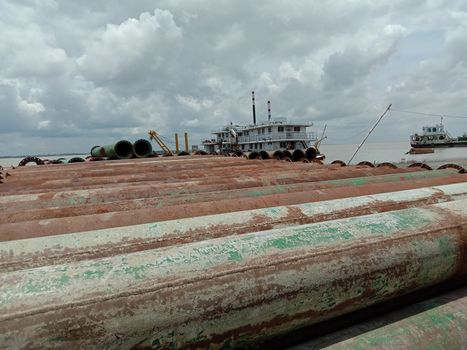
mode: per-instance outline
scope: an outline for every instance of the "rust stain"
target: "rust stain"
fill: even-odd
[[[16,304],[7,304],[0,326],[0,339],[18,339],[25,348],[122,348],[145,349],[161,347],[195,349],[240,346],[299,327],[335,317],[448,279],[467,276],[467,226],[464,213],[457,213],[437,204],[454,200],[442,191],[429,197],[402,202],[395,200],[377,201],[318,215],[309,215],[293,205],[466,182],[465,174],[447,174],[440,177],[409,179],[403,174],[427,171],[424,165],[397,169],[390,162],[375,166],[367,161],[353,167],[337,161],[333,165],[280,161],[274,159],[250,160],[240,157],[195,157],[149,160],[106,161],[12,169],[0,188],[0,241],[9,241],[194,217],[247,210],[284,206],[285,214],[277,217],[261,214],[250,215],[244,222],[218,223],[206,227],[175,229],[163,238],[130,238],[117,244],[107,243],[88,248],[46,249],[43,256],[25,256],[11,265],[19,270],[2,275],[13,290],[21,279],[41,268],[53,274],[59,268],[71,270],[63,275],[63,293],[50,294],[41,290],[27,300],[15,294]],[[75,272],[86,263],[98,265],[106,259],[131,259],[133,255],[153,252],[171,260],[176,249],[193,249],[203,243],[212,242],[209,252],[216,252],[216,243],[271,235],[271,230],[288,226],[300,228],[304,225],[427,206],[431,214],[441,219],[415,230],[402,230],[387,236],[383,234],[339,242],[334,245],[306,247],[299,244],[290,248],[274,247],[264,253],[244,257],[232,250],[230,258],[214,264],[208,253],[193,264],[206,263],[206,269],[188,273],[197,266],[186,265],[186,271],[155,274],[147,277],[129,269],[133,276],[124,287],[113,290],[91,270],[85,271],[97,282],[87,289],[67,288],[67,278],[77,278]],[[446,262],[443,274],[429,271],[431,259],[443,259],[444,253]],[[190,338],[183,333],[188,327],[211,329]],[[371,183],[377,175],[395,174],[391,182]],[[366,177],[360,184],[323,182],[327,180],[356,179]],[[438,243],[431,256],[429,250],[417,251],[417,245]],[[301,160],[301,154],[285,151],[283,159]],[[462,167],[447,164],[443,168],[463,171]],[[167,334],[174,339],[158,340],[158,334]],[[313,279],[308,281],[311,269],[318,268]],[[25,284],[32,290],[38,286]]]

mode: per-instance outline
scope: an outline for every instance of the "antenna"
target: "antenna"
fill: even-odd
[[[252,91],[252,103],[253,119],[253,124],[256,125],[256,119],[255,102],[255,93],[256,92]]]
[[[272,120],[271,119],[271,102],[269,101],[267,101],[268,107],[268,121]]]

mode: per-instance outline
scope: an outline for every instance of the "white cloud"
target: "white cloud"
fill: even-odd
[[[195,127],[199,125],[200,123],[199,124],[199,119],[197,118],[193,118],[195,119],[185,120],[183,123],[184,126],[191,127]]]
[[[44,121],[40,121],[37,126],[39,128],[37,129],[42,129],[47,128],[50,124],[50,120],[42,120]]]
[[[141,13],[138,19],[130,18],[118,25],[108,24],[105,29],[94,34],[92,38],[85,41],[84,53],[76,60],[84,77],[97,82],[106,82],[121,76],[135,74],[139,77],[150,75],[162,67],[173,54],[172,50],[176,50],[176,46],[182,37],[182,33],[169,11],[155,10],[153,16],[148,12]]]
[[[18,102],[18,106],[20,110],[26,113],[31,115],[38,114],[45,111],[45,108],[41,103],[37,102],[30,102],[25,100],[21,100],[19,101]]]
[[[266,100],[272,100],[272,116],[286,116],[313,120],[319,130],[326,122],[329,126],[329,141],[336,142],[345,134],[367,127],[391,101],[398,108],[449,114],[464,114],[467,68],[467,8],[462,2],[397,0],[388,2],[338,0],[331,2],[264,0],[249,2],[223,0],[214,6],[208,0],[137,0],[116,4],[113,0],[69,2],[52,0],[0,1],[0,124],[0,139],[13,148],[2,149],[4,153],[25,153],[30,146],[68,151],[77,146],[86,151],[91,145],[120,138],[145,137],[148,129],[169,135],[187,130],[193,143],[209,134],[210,130],[229,122],[242,123],[251,121],[251,89],[257,92],[257,119],[267,118]],[[407,138],[396,129],[382,124],[381,137],[391,140]],[[410,130],[419,128],[420,120],[394,114],[392,118],[400,118],[397,122]],[[34,144],[15,142],[20,137],[34,138]],[[452,126],[462,128],[458,119]]]
[[[211,100],[207,99],[198,99],[192,96],[186,96],[177,95],[176,100],[183,106],[196,112],[198,112],[204,109],[208,109],[212,107],[213,106],[213,102]]]

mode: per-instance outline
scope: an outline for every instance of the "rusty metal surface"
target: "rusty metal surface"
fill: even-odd
[[[221,200],[228,198],[232,200],[240,198],[257,197],[264,195],[271,195],[309,191],[334,187],[343,187],[351,185],[361,186],[366,184],[390,182],[396,180],[402,181],[412,179],[431,178],[446,175],[446,172],[418,172],[416,173],[376,176],[359,178],[341,179],[332,181],[308,182],[282,185],[260,186],[232,189],[225,186],[219,190],[219,186],[206,185],[193,186],[191,192],[184,183],[176,187],[170,187],[160,193],[164,186],[160,186],[150,192],[145,185],[142,190],[149,196],[133,198],[107,200],[107,203],[98,202],[99,195],[94,194],[90,195],[85,193],[79,198],[67,196],[66,201],[55,200],[35,201],[36,207],[30,207],[26,209],[22,209],[26,203],[23,200],[22,205],[9,206],[0,204],[4,215],[0,219],[0,224],[7,223],[83,215],[89,215],[97,213],[126,211],[157,207],[163,207],[201,202],[209,202]],[[37,207],[38,203],[46,207]],[[126,189],[122,189],[126,193],[130,192]]]
[[[242,345],[353,311],[467,273],[466,178],[463,168],[447,164],[442,170],[429,170],[424,166],[394,168],[390,166],[326,164],[211,156],[165,157],[36,166],[2,170],[0,191],[0,349],[101,349],[228,348]],[[286,150],[285,159],[294,155]]]
[[[467,197],[467,181],[465,183],[404,191],[387,193],[321,202],[236,212],[216,215],[130,226],[86,232],[4,242],[0,246],[0,272],[102,257],[164,247],[209,239],[267,230],[275,228],[332,220],[336,219],[401,209],[465,198]]]
[[[353,350],[378,349],[467,349],[467,287],[412,305],[350,328],[326,336],[321,339],[289,348],[289,350],[303,350],[326,349],[330,350],[345,349]]]
[[[352,184],[347,186],[299,192],[271,194],[267,192],[253,193],[245,197],[232,200],[228,197],[214,201],[199,202],[196,195],[183,199],[181,203],[171,203],[166,206],[164,200],[151,208],[107,212],[105,204],[102,208],[102,212],[93,214],[43,219],[0,224],[0,241],[20,239],[73,232],[78,232],[145,223],[230,212],[304,203],[365,195],[447,184],[460,183],[465,181],[465,174],[459,174],[446,177],[429,178],[385,183],[377,183],[364,185]],[[63,213],[67,212],[67,207],[61,209]]]
[[[427,286],[467,272],[467,199],[429,206],[274,230],[264,233],[253,233],[98,259],[10,272],[0,274],[0,342],[3,348],[25,349],[34,344],[35,349],[123,349],[224,348],[242,344],[304,326]]]
[[[229,171],[226,170],[227,164],[222,164],[213,169],[208,166],[186,170],[180,167],[170,168],[164,166],[165,170],[149,169],[143,171],[139,169],[127,169],[128,173],[118,172],[111,174],[102,169],[97,173],[83,171],[90,176],[80,176],[80,172],[68,173],[48,174],[43,178],[38,174],[33,174],[29,178],[24,175],[18,176],[14,172],[8,180],[8,185],[1,188],[1,193],[28,193],[52,189],[57,190],[61,188],[85,188],[100,187],[104,185],[133,184],[150,181],[169,182],[192,180],[208,181],[212,179],[235,179],[242,176],[249,175],[253,177],[266,179],[273,178],[298,178],[304,181],[312,181],[341,178],[421,171],[421,169],[414,168],[410,169],[371,169],[359,167],[349,167],[346,171],[336,172],[336,165],[323,166],[314,164],[295,163],[290,165],[274,160],[265,160],[266,165],[261,165],[261,161],[254,161],[248,162],[244,161],[236,166],[229,164]]]

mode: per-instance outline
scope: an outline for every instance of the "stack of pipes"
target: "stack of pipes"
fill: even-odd
[[[403,168],[381,166],[278,162],[274,160],[249,160],[239,157],[190,156],[182,158],[133,159],[10,169],[0,185],[0,342],[2,349],[63,349],[118,349],[231,348],[266,342],[294,331],[427,288],[465,278],[467,271],[467,179],[461,167],[450,166],[437,170],[428,170],[422,166]],[[452,341],[465,339],[466,294],[459,290],[450,297],[459,312],[452,317],[452,308],[438,310],[450,313],[450,325],[459,331],[450,337]],[[423,341],[414,320],[409,317],[403,320],[413,336],[403,340],[413,348]],[[365,340],[356,335],[353,343],[362,344]],[[398,326],[388,326],[388,335]],[[377,338],[382,331],[369,337]]]

